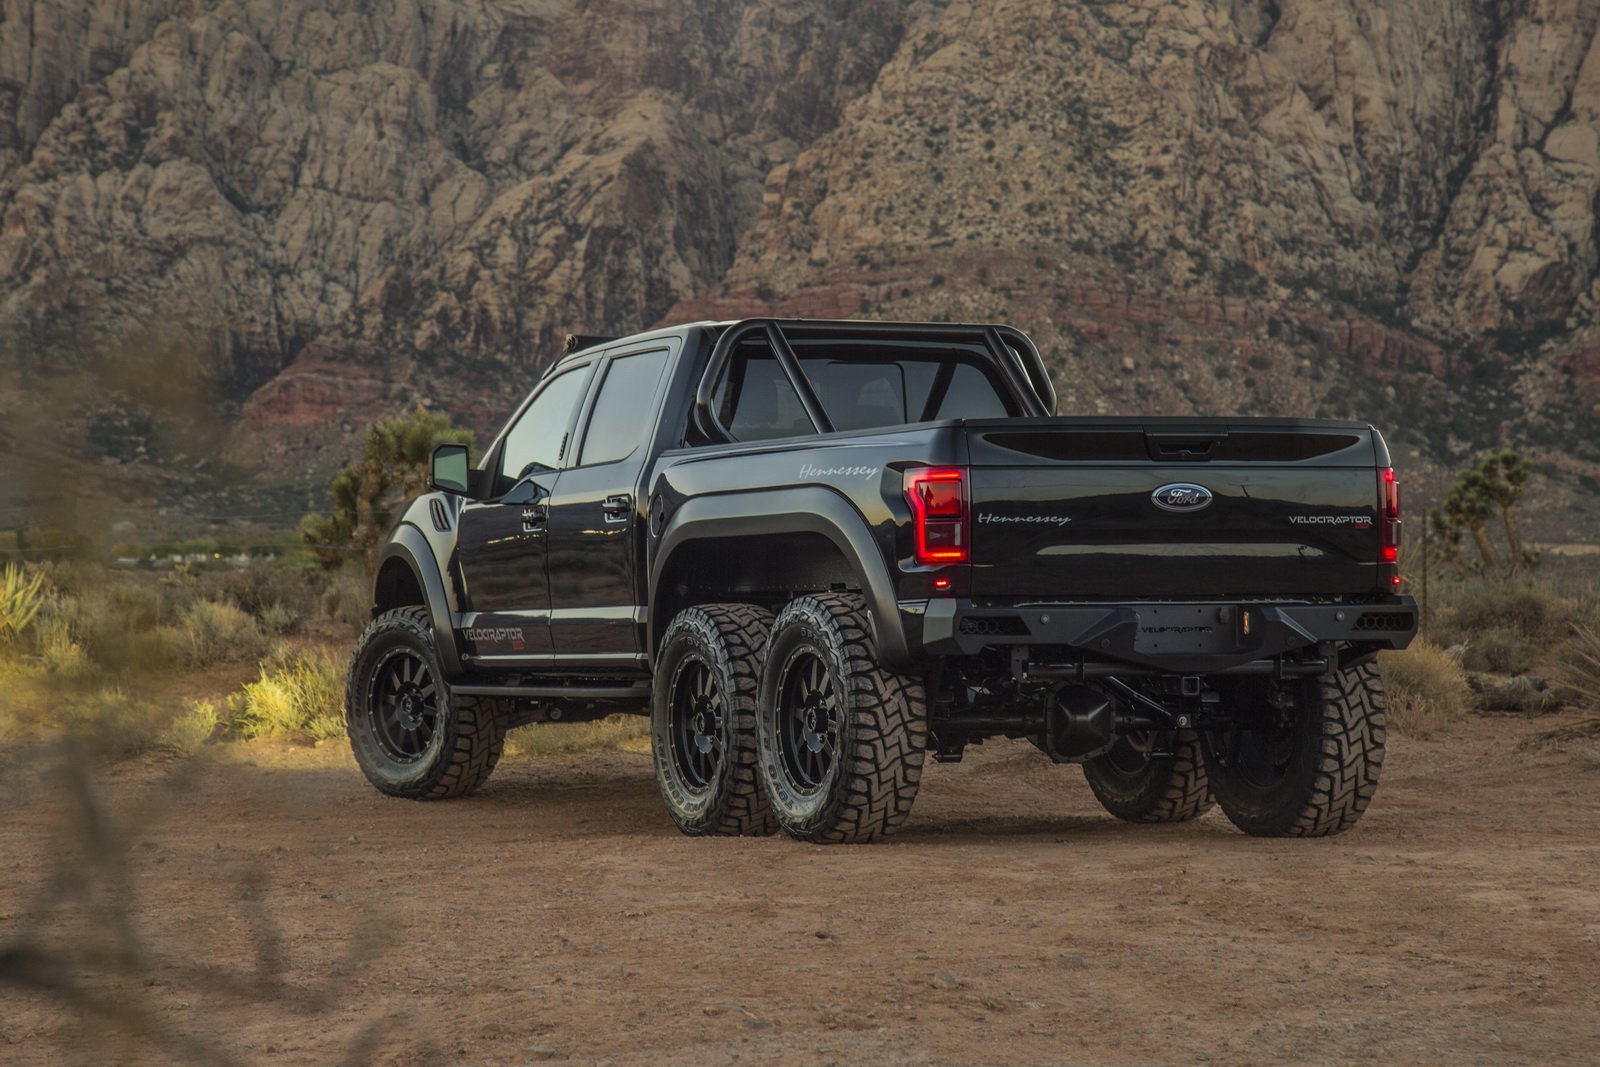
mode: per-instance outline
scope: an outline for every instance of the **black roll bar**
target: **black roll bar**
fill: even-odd
[[[1021,331],[1005,325],[877,322],[845,320],[785,320],[757,318],[740,321],[729,326],[717,340],[696,392],[694,414],[697,427],[711,441],[732,443],[736,439],[723,424],[715,408],[715,388],[736,346],[754,333],[763,335],[817,433],[824,434],[834,429],[799,361],[788,337],[899,340],[920,338],[938,342],[982,345],[995,360],[1002,375],[1033,416],[1054,415],[1057,395],[1036,345]]]

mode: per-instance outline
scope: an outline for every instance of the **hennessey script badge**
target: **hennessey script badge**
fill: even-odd
[[[1205,487],[1190,483],[1170,483],[1157,488],[1152,494],[1152,502],[1158,507],[1171,512],[1194,512],[1205,508],[1212,502],[1213,494]]]

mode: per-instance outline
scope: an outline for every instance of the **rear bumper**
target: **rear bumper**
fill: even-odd
[[[1402,596],[1377,604],[1326,604],[1226,602],[1141,602],[1130,604],[1069,604],[1010,607],[978,606],[969,600],[950,598],[900,602],[900,613],[911,648],[919,646],[929,656],[974,655],[986,648],[1027,646],[1032,657],[1056,655],[1096,661],[1116,661],[1163,671],[1206,674],[1330,643],[1353,643],[1381,650],[1407,647],[1416,633],[1417,613],[1414,598]]]

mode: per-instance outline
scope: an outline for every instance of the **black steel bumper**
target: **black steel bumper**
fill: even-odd
[[[1325,604],[1225,602],[1142,602],[1131,604],[1034,604],[1016,607],[979,606],[968,600],[940,599],[900,602],[901,620],[911,645],[932,656],[977,654],[986,648],[1029,646],[1030,656],[1059,655],[1098,661],[1117,661],[1162,671],[1205,673],[1221,671],[1330,643],[1355,643],[1370,648],[1399,649],[1408,646],[1416,633],[1417,611],[1414,598],[1404,596],[1373,604]]]

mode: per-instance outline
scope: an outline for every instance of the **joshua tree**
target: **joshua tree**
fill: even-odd
[[[1516,521],[1515,510],[1524,490],[1531,469],[1532,463],[1513,451],[1507,450],[1485,460],[1480,468],[1485,477],[1485,490],[1501,511],[1507,540],[1509,561],[1514,570],[1525,562],[1525,555]]]
[[[376,548],[392,517],[392,504],[418,496],[427,485],[432,448],[441,443],[473,444],[472,432],[451,427],[446,416],[429,412],[421,402],[410,414],[374,423],[368,430],[361,459],[341,469],[330,484],[335,506],[331,515],[309,514],[301,522],[302,539],[326,567],[338,567],[350,552],[360,552],[370,572],[376,564]]]
[[[1470,532],[1482,558],[1482,567],[1489,575],[1502,576],[1512,574],[1537,562],[1537,555],[1523,547],[1516,519],[1516,510],[1531,470],[1531,463],[1513,451],[1507,450],[1486,458],[1476,466],[1461,472],[1447,493],[1442,508],[1435,512],[1434,519],[1449,546],[1442,550],[1442,557],[1460,572],[1457,550],[1461,529]],[[1488,524],[1499,509],[1507,541],[1506,556],[1503,562],[1488,532]]]
[[[1462,529],[1460,525],[1440,508],[1433,508],[1428,514],[1429,524],[1437,539],[1433,546],[1438,560],[1448,565],[1457,577],[1464,579],[1467,574],[1460,557]]]

